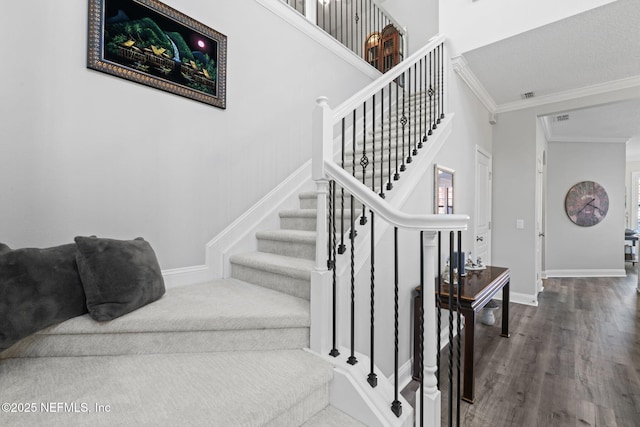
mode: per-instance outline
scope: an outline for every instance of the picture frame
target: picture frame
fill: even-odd
[[[434,214],[454,214],[454,182],[455,170],[436,164],[434,168]]]
[[[87,67],[99,71],[224,109],[226,108],[226,83],[227,37],[220,33],[157,0],[89,0],[88,51]]]

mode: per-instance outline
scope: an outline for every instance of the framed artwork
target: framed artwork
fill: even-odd
[[[439,165],[435,165],[434,184],[434,214],[454,214],[454,180],[455,170]]]
[[[227,37],[197,21],[156,0],[89,0],[88,67],[106,73],[222,108],[226,108],[226,77]]]

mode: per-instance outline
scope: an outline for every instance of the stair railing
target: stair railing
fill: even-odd
[[[359,56],[381,71],[386,71],[403,59],[406,51],[406,29],[402,26],[375,0],[281,0],[304,16],[311,22],[316,25]],[[387,49],[387,54],[383,55],[384,47],[375,41],[388,41],[387,48],[393,45],[393,53]]]
[[[441,252],[440,233],[448,230],[451,234],[449,245],[452,260],[456,230],[460,247],[461,231],[467,229],[469,217],[465,215],[406,214],[385,201],[385,195],[425,145],[444,117],[444,37],[438,36],[414,54],[333,110],[325,97],[318,98],[313,117],[312,177],[317,186],[317,230],[316,263],[311,285],[311,349],[317,352],[337,357],[340,353],[337,343],[337,305],[336,256],[350,248],[350,354],[346,362],[351,365],[358,363],[354,343],[355,290],[356,210],[361,209],[359,225],[363,226],[370,221],[370,305],[371,344],[369,357],[371,365],[367,381],[373,389],[378,384],[374,361],[375,295],[376,287],[384,286],[375,282],[375,263],[379,253],[374,237],[375,221],[382,221],[393,227],[394,235],[393,259],[382,261],[392,264],[395,272],[394,287],[394,398],[388,409],[399,418],[403,412],[399,398],[398,369],[399,290],[398,229],[419,231],[421,260],[419,268],[423,295],[420,313],[420,360],[413,362],[418,364],[421,374],[419,417],[420,425],[440,425],[439,358],[439,335],[436,331],[436,312],[440,322],[440,310],[436,308],[436,283],[440,284]],[[454,378],[451,363],[449,377]],[[343,230],[348,217],[347,233]],[[335,161],[337,150],[340,161]]]

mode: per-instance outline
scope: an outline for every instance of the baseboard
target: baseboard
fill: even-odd
[[[202,283],[211,279],[211,275],[209,267],[206,265],[199,265],[190,267],[171,269],[162,271],[164,282],[166,288],[172,288],[189,285],[191,284]]]
[[[398,382],[400,390],[404,389],[413,379],[412,371],[413,363],[411,359],[408,359],[403,365],[399,367],[398,372]],[[388,381],[393,384],[395,379],[395,375],[393,374],[388,377]]]
[[[402,405],[402,413],[400,417],[396,417],[390,409],[391,403],[394,399],[394,385],[376,366],[374,370],[378,380],[375,388],[371,387],[367,381],[370,363],[368,356],[355,352],[358,363],[354,365],[348,364],[347,360],[350,353],[348,349],[341,347],[339,356],[334,358],[326,354],[316,354],[334,366],[334,377],[330,384],[330,404],[368,426],[379,427],[409,427],[413,425],[413,408],[400,394],[398,398]],[[404,364],[402,369],[410,371],[410,364],[406,368]]]
[[[509,299],[510,303],[515,303],[519,304],[537,307],[538,305],[538,300],[537,295],[531,294],[527,294],[514,292],[510,292]],[[494,296],[494,299],[502,301],[502,295],[500,292]]]
[[[547,277],[551,278],[553,277],[557,278],[582,277],[626,277],[626,273],[624,269],[579,269],[574,270],[570,269],[564,270],[546,270]]]

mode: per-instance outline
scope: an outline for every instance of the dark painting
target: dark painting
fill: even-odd
[[[89,67],[223,108],[226,108],[226,37],[179,12],[155,0],[90,0]]]

